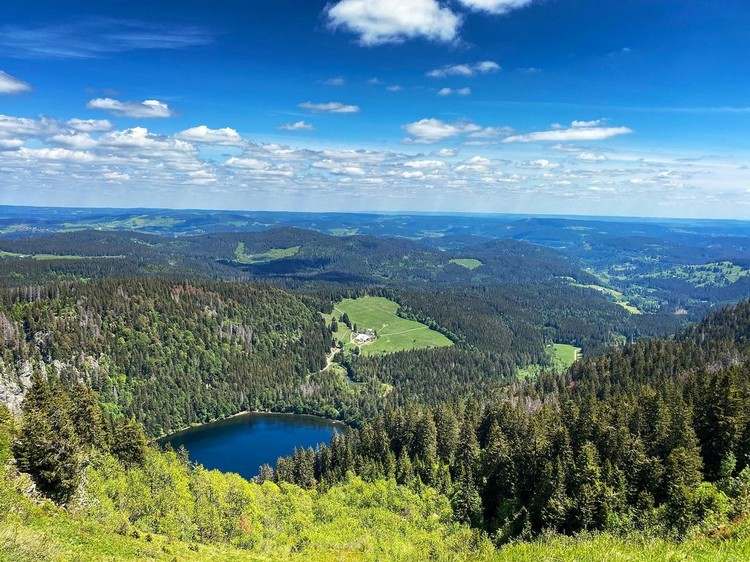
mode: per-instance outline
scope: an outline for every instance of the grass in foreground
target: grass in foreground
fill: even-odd
[[[125,469],[108,457],[98,458],[88,470],[85,487],[67,512],[47,501],[38,504],[23,496],[4,475],[0,492],[0,560],[17,561],[108,560],[312,560],[488,560],[493,550],[488,540],[466,526],[454,523],[448,499],[428,487],[418,492],[384,479],[370,483],[353,477],[324,491],[306,490],[290,484],[251,483],[236,475],[189,467],[174,454],[151,451],[143,468]]]
[[[373,342],[360,346],[360,350],[363,355],[369,355],[416,349],[452,346],[453,342],[442,334],[431,329],[422,323],[402,318],[397,315],[398,304],[386,298],[365,296],[355,299],[344,299],[335,305],[334,312],[337,322],[345,312],[353,324],[361,331],[365,329],[375,330],[378,338]],[[358,346],[351,341],[351,331],[339,320],[335,337],[344,344],[345,349],[350,350]],[[327,322],[332,318],[329,314]]]
[[[483,265],[482,261],[472,258],[455,258],[457,259],[452,259],[448,262],[465,268],[471,270],[473,270]]]
[[[399,523],[398,501],[389,507],[364,506],[383,500],[372,492],[377,485],[361,484],[333,495],[318,495],[313,504],[282,501],[284,505],[268,513],[257,513],[263,522],[271,524],[277,513],[296,519],[261,534],[245,548],[223,543],[204,543],[181,539],[125,526],[118,530],[106,523],[83,515],[73,515],[48,503],[35,505],[27,499],[16,497],[16,502],[0,519],[0,560],[10,562],[132,560],[238,561],[299,560],[323,561],[334,560],[472,560],[492,562],[653,562],[657,561],[686,562],[743,562],[750,559],[750,541],[747,524],[738,524],[723,538],[700,537],[680,543],[645,537],[619,537],[604,533],[568,537],[556,535],[531,542],[517,542],[494,550],[457,526],[439,533],[434,530],[442,524],[425,522],[421,524]],[[304,510],[321,503],[320,516],[305,515]],[[361,498],[347,498],[350,493],[366,494]],[[339,501],[352,500],[350,506],[340,506]],[[338,506],[342,510],[334,514],[331,510]],[[388,529],[387,524],[396,524],[398,528]]]
[[[711,539],[702,537],[677,543],[661,539],[633,536],[625,538],[615,536],[605,533],[567,537],[558,535],[534,542],[519,542],[499,549],[492,558],[494,562],[555,562],[560,561],[593,562],[609,561],[618,562],[654,562],[658,561],[683,562],[742,562],[750,559],[750,539],[748,525],[744,523],[731,530],[731,536],[724,539]]]

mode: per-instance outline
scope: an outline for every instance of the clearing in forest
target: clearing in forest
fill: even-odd
[[[450,346],[454,343],[442,334],[419,322],[402,318],[397,315],[399,304],[383,297],[366,296],[355,299],[344,299],[334,306],[333,314],[325,316],[328,323],[333,318],[337,319],[338,329],[335,334],[336,339],[344,344],[345,349],[351,350],[358,347],[363,355],[381,354],[407,350]],[[351,331],[340,319],[346,313],[352,325],[360,334],[370,330],[375,332],[375,340],[358,346]]]
[[[266,263],[294,256],[299,252],[301,246],[295,246],[287,248],[272,248],[263,253],[251,254],[246,253],[246,248],[244,242],[239,242],[236,247],[234,252],[235,256],[235,262],[243,264],[255,264]]]
[[[581,348],[566,344],[554,343],[548,346],[547,350],[550,357],[551,366],[543,366],[538,364],[534,364],[518,369],[517,374],[518,378],[523,379],[537,376],[543,370],[548,369],[558,373],[565,372],[580,356]]]
[[[584,284],[574,283],[571,285],[578,287],[591,289],[610,296],[614,299],[614,302],[632,314],[642,314],[641,310],[626,300],[622,292],[616,290],[611,288],[593,284]]]
[[[470,270],[474,270],[484,264],[480,260],[472,258],[455,258],[457,259],[452,259],[448,262],[462,267]]]
[[[45,254],[24,254],[4,251],[0,250],[0,258],[8,258],[31,259],[39,261],[64,260],[86,260],[109,259],[122,259],[126,257],[122,255],[108,255],[98,256],[94,255],[90,256],[78,255],[67,255]]]

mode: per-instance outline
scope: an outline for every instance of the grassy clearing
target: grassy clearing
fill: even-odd
[[[345,299],[336,304],[333,315],[327,317],[328,323],[334,315],[338,321],[345,312],[351,321],[359,330],[370,329],[377,333],[376,341],[359,346],[351,341],[351,332],[342,322],[338,322],[338,330],[335,335],[336,339],[344,344],[345,349],[351,350],[358,346],[362,354],[369,355],[416,349],[452,346],[453,342],[442,334],[418,322],[402,318],[397,315],[398,304],[386,298],[366,296],[355,299]]]
[[[287,248],[273,248],[263,253],[251,254],[246,253],[246,248],[244,243],[241,242],[237,244],[234,252],[235,256],[235,261],[242,264],[253,264],[266,263],[294,256],[299,252],[301,246],[295,246]]]
[[[139,230],[149,228],[169,229],[184,224],[185,220],[169,217],[140,215],[119,219],[115,219],[107,221],[97,221],[67,222],[62,225],[63,230],[68,231],[75,231],[88,229],[103,230]]]
[[[622,292],[604,286],[592,284],[582,284],[574,283],[571,285],[578,287],[585,288],[597,291],[607,295],[613,298],[614,302],[632,314],[642,314],[642,311],[627,301]]]
[[[462,267],[470,270],[474,270],[484,264],[481,261],[473,258],[461,258],[457,259],[452,259],[448,262]]]
[[[573,346],[574,345],[554,343],[552,346],[552,350],[553,364],[557,370],[567,370],[580,356],[581,348]]]
[[[81,260],[104,259],[122,259],[126,256],[94,256],[72,255],[39,254],[24,254],[2,251],[0,251],[0,258],[7,258],[30,259],[39,261],[60,260]]]
[[[333,228],[329,229],[329,233],[334,236],[342,237],[347,236],[353,236],[358,234],[359,230],[358,228]]]
[[[517,370],[517,377],[521,379],[536,377],[542,370],[551,368],[555,372],[565,372],[580,356],[581,348],[566,344],[554,343],[548,346],[547,351],[549,355],[551,367],[547,367],[537,364],[532,364]]]
[[[648,275],[649,278],[673,279],[677,279],[685,281],[696,287],[724,287],[735,283],[741,279],[750,276],[750,271],[728,261],[710,263],[699,265],[691,265],[679,266],[663,271]]]

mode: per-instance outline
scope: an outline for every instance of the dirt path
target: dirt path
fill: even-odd
[[[333,363],[335,357],[341,350],[337,347],[332,347],[330,351],[326,356],[326,364],[322,371],[323,372],[327,371]]]

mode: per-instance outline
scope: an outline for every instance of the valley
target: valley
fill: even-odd
[[[362,537],[339,518],[345,503],[351,522],[376,515],[402,537],[366,549],[381,556],[425,556],[422,548],[468,559],[498,559],[554,551],[587,552],[604,544],[627,550],[615,537],[648,527],[657,539],[642,552],[679,552],[687,535],[700,537],[694,548],[714,548],[713,538],[699,530],[719,520],[728,533],[742,533],[748,412],[745,400],[748,319],[746,303],[725,310],[722,305],[749,297],[738,241],[733,259],[636,266],[606,238],[590,244],[591,257],[565,249],[571,235],[592,235],[584,220],[503,218],[506,233],[523,223],[528,240],[449,234],[461,217],[403,217],[391,233],[371,235],[337,231],[299,228],[312,218],[278,216],[295,224],[243,232],[187,233],[191,213],[170,212],[171,221],[148,219],[151,212],[141,211],[98,230],[58,230],[23,236],[20,224],[0,240],[0,397],[26,422],[5,450],[59,506],[83,493],[101,507],[42,514],[18,495],[4,496],[24,507],[26,522],[12,527],[36,537],[52,516],[62,530],[48,548],[67,553],[71,541],[94,541],[118,552],[171,553],[199,552],[207,557],[312,552],[269,529],[288,529],[288,513],[270,511],[262,525],[256,514],[281,498],[297,506],[313,545],[327,540],[322,560]],[[70,453],[57,473],[42,472],[43,442]],[[716,403],[734,420],[719,444],[712,440]],[[420,506],[426,518],[403,519],[401,501]],[[69,527],[68,516],[91,521],[84,534]],[[204,494],[221,499],[222,515],[207,509]],[[364,217],[356,232],[390,222]],[[125,525],[129,539],[111,538],[108,530]],[[144,497],[159,497],[160,507],[150,516]],[[379,498],[369,507],[352,500],[352,494]],[[665,236],[661,252],[683,253]],[[124,225],[159,231],[148,233],[119,229]],[[412,221],[415,236],[402,236]],[[692,462],[701,472],[680,470]],[[347,225],[346,216],[326,218]],[[621,237],[623,226],[608,226]],[[538,542],[516,542],[525,535]]]

